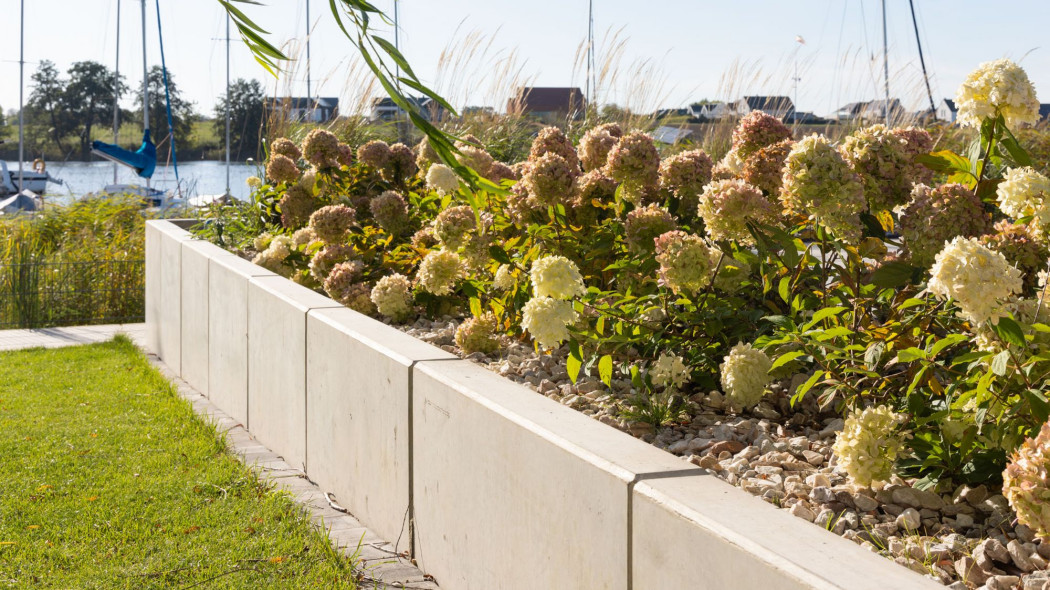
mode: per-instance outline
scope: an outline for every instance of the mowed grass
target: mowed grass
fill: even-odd
[[[224,444],[211,426],[201,421],[128,339],[121,337],[107,343],[52,350],[35,349],[0,354],[0,588],[355,588],[353,564],[334,551],[325,537],[313,529],[288,496],[259,482],[246,467],[224,451]]]

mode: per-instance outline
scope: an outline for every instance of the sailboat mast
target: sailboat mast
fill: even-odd
[[[144,132],[148,132],[150,128],[149,113],[148,82],[147,42],[146,41],[146,0],[141,0],[143,64],[143,104]],[[150,188],[150,178],[146,178],[147,188]]]
[[[119,80],[120,37],[120,17],[121,1],[117,0],[116,19],[116,54],[113,83],[114,87],[113,122],[113,145],[119,144],[119,109],[117,88]],[[116,184],[118,180],[118,164],[114,161],[113,168],[113,183]]]
[[[231,150],[230,146],[231,126],[230,109],[231,111],[230,90],[230,20],[229,13],[227,13],[226,26],[226,90],[225,127],[226,137],[225,141],[226,147],[226,189],[225,194],[230,196],[230,172]]]
[[[886,5],[886,0],[882,0],[883,39],[884,43],[884,96],[885,100],[884,107],[884,117],[886,127],[890,127],[890,114],[888,66],[888,43],[887,28]]]
[[[588,43],[586,57],[587,74],[586,85],[586,100],[588,108],[591,104],[591,98],[593,70],[593,54],[594,50],[593,29],[593,0],[589,0],[588,17]]]
[[[309,117],[312,118],[313,113],[313,109],[311,91],[311,70],[310,43],[310,4],[309,0],[306,0],[306,70],[307,107],[309,110]]]
[[[18,189],[21,193],[24,189],[23,169],[24,155],[24,60],[24,8],[25,0],[22,0],[20,7],[20,51],[19,70],[20,70],[19,99],[19,177]]]
[[[936,106],[933,98],[921,43],[913,0],[909,0],[910,9],[917,43],[920,60],[931,109],[931,115],[936,122]]]

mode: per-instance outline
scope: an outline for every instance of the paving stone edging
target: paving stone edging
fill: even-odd
[[[640,590],[686,587],[880,590],[887,588],[930,590],[943,586],[769,505],[667,453],[380,322],[334,304],[331,300],[190,236],[179,222],[149,221],[146,236],[146,311],[148,348],[269,447],[342,500],[347,507],[382,538],[407,538],[411,557],[448,590],[562,588]]]

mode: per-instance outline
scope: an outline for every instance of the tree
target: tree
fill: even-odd
[[[152,66],[148,74],[149,102],[149,116],[151,135],[154,141],[158,145],[169,138],[171,131],[168,125],[167,112],[167,99],[165,93],[164,73],[161,66]],[[194,123],[197,118],[193,103],[185,100],[175,82],[170,69],[167,73],[167,85],[170,96],[173,126],[177,143],[176,147],[180,149],[184,148],[190,137]],[[142,110],[140,105],[136,112],[137,119],[142,120]]]
[[[65,90],[66,82],[59,77],[59,73],[54,63],[48,60],[43,60],[31,76],[32,88],[26,108],[25,121],[27,128],[31,123],[44,126],[48,129],[47,137],[63,152],[69,152],[61,140],[73,131],[75,122],[65,107]]]
[[[257,80],[238,79],[229,86],[230,101],[231,157],[237,161],[247,157],[257,157],[259,152],[260,138],[264,116],[264,93],[261,83]],[[214,124],[218,137],[225,138],[225,119],[227,111],[226,94],[220,97],[215,109],[216,118]]]
[[[114,102],[127,92],[127,86],[123,83],[123,79],[114,74],[108,67],[100,63],[91,61],[75,62],[68,71],[69,81],[63,93],[63,103],[74,122],[73,130],[77,132],[80,146],[81,157],[85,159],[89,156],[92,139],[92,131],[95,124],[105,124],[111,120]]]

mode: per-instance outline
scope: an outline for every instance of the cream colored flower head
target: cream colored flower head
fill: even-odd
[[[715,241],[732,240],[744,245],[754,245],[754,239],[747,227],[748,221],[768,223],[776,219],[777,211],[771,202],[756,188],[742,180],[733,179],[715,181],[705,186],[698,205],[698,213],[705,223],[705,229],[710,239]]]
[[[428,188],[434,190],[443,196],[454,192],[459,188],[460,180],[457,174],[450,168],[443,164],[432,164],[427,172],[426,181]]]
[[[1001,59],[981,64],[977,69],[970,73],[957,91],[955,100],[958,111],[957,121],[963,126],[979,128],[984,120],[1002,114],[1007,126],[1011,128],[1020,123],[1036,123],[1039,117],[1039,105],[1035,89],[1023,68],[1008,59]]]
[[[555,348],[570,337],[568,326],[576,321],[577,315],[570,301],[565,301],[543,296],[538,296],[529,300],[523,308],[522,328],[531,335],[535,342],[544,348],[549,349]]]
[[[1022,279],[1020,271],[1009,264],[1003,255],[984,246],[975,238],[967,238],[959,236],[948,242],[937,256],[930,271],[931,277],[927,286],[929,291],[940,298],[952,298],[960,309],[961,316],[968,320],[976,327],[985,322],[997,323],[999,318],[1007,314],[1005,306],[1022,288]]]
[[[548,297],[565,300],[581,295],[586,291],[582,277],[575,263],[562,256],[548,256],[537,260],[533,263],[530,275],[535,297]]]
[[[456,343],[464,353],[469,354],[477,352],[488,353],[496,352],[499,348],[499,343],[494,337],[497,326],[497,319],[491,312],[478,317],[467,318],[457,329],[454,338]]]
[[[379,313],[396,321],[401,321],[408,318],[412,312],[412,300],[411,283],[404,275],[394,274],[381,278],[372,289],[370,299],[376,306]]]
[[[739,343],[729,351],[720,368],[722,388],[729,402],[736,407],[749,408],[755,406],[763,397],[771,378],[768,373],[772,365],[772,361],[763,351],[753,348],[751,344]]]
[[[849,243],[857,243],[862,235],[862,227],[859,215],[867,209],[862,180],[853,170],[827,138],[813,134],[804,138],[793,147],[786,160],[782,178],[781,201],[785,208],[792,212],[805,215],[836,237]]]
[[[502,291],[508,291],[514,288],[516,281],[514,277],[513,270],[509,265],[504,264],[499,266],[494,276],[492,284],[493,288]]]
[[[904,421],[904,416],[894,413],[887,405],[867,408],[846,418],[843,430],[838,435],[833,447],[833,451],[838,460],[839,467],[846,472],[853,482],[862,486],[870,486],[874,483],[888,481],[894,473],[894,466],[904,447],[903,441],[906,437],[899,431],[899,427]]]
[[[1050,480],[1047,475],[1050,471],[1050,424],[1044,424],[1036,436],[1027,440],[1016,450],[1003,474],[1003,493],[1016,513],[1020,523],[1029,527],[1045,541],[1050,539]]]
[[[438,250],[429,252],[419,266],[418,277],[419,285],[426,291],[435,295],[446,295],[451,293],[457,281],[464,277],[465,271],[464,263],[457,253],[446,250]]]
[[[1050,227],[1050,179],[1030,167],[1009,168],[1005,173],[1002,182],[998,185],[996,193],[1000,209],[1008,215],[1016,219],[1024,217],[1033,217],[1032,221],[1036,228],[1043,232]]]
[[[653,384],[658,387],[672,388],[679,389],[690,380],[690,370],[685,364],[682,357],[665,353],[662,353],[654,363],[649,367],[649,375]]]
[[[262,180],[258,176],[249,176],[246,180],[246,184],[251,188],[257,188],[262,185]]]

